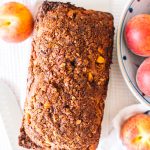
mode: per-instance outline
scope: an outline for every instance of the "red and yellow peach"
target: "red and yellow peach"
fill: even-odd
[[[22,4],[15,2],[10,2],[5,4],[0,7],[0,38],[4,40],[4,41],[11,42],[20,42],[28,38],[32,32],[33,28],[33,24],[34,24],[33,18],[31,12]]]
[[[150,150],[150,116],[145,114],[138,114],[136,115],[131,117],[124,122],[121,128],[121,138],[123,143],[127,148],[129,150]]]
[[[139,15],[138,15],[129,20],[125,27],[125,39],[128,47],[131,51],[137,55],[143,56],[145,57],[150,56],[150,15],[148,14],[141,14]]]

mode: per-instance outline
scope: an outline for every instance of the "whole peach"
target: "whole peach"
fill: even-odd
[[[125,27],[125,37],[126,43],[128,47],[131,51],[137,55],[143,56],[145,57],[150,56],[150,15],[146,14],[141,14],[134,17],[130,20],[128,22]]]
[[[148,59],[145,59],[143,63],[142,63],[138,69],[136,77],[137,84],[139,88],[145,95],[150,96],[150,58],[146,58]]]
[[[34,24],[32,15],[30,11],[22,4],[17,2],[8,2],[10,3],[6,3],[0,7],[0,38],[4,40],[4,41],[11,42],[20,42],[24,40],[29,37],[32,32],[33,28],[33,24]]]
[[[124,122],[121,128],[121,139],[123,143],[127,148],[129,150],[150,150],[150,116],[145,114],[138,114],[131,117]]]

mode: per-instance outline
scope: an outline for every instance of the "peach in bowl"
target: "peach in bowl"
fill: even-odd
[[[124,10],[119,23],[117,35],[117,50],[119,65],[123,76],[129,88],[136,98],[142,103],[148,106],[150,106],[150,62],[150,30],[150,1],[146,0],[131,0],[127,5]]]

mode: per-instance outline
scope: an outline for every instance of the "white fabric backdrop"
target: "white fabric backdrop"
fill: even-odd
[[[2,41],[0,41],[0,79],[7,83],[11,89],[12,89],[16,96],[18,101],[21,105],[23,108],[23,105],[25,98],[26,81],[28,62],[29,61],[30,49],[31,38],[30,38],[25,41],[19,44],[9,44]],[[113,63],[111,71],[111,76],[110,78],[108,94],[106,102],[105,113],[103,121],[102,136],[103,137],[107,135],[108,131],[111,126],[111,122],[113,118],[117,113],[120,109],[133,103],[137,103],[137,102],[130,92],[125,83],[120,72],[117,60],[116,47],[116,43],[114,43],[114,48]],[[83,1],[79,0],[59,0],[62,1],[69,1],[77,5],[78,6],[82,6],[89,9],[93,9],[98,10],[107,11],[111,12],[114,16],[115,20],[115,28],[117,28],[117,24],[122,10],[126,1],[127,0],[87,0]],[[21,2],[23,3],[29,7],[31,11],[35,14],[35,5],[37,2],[37,0],[12,0],[15,1]],[[9,150],[9,148],[4,146],[7,140],[2,135],[0,131],[0,150]],[[7,2],[10,0],[1,0],[0,4]],[[0,130],[2,129],[0,125]]]

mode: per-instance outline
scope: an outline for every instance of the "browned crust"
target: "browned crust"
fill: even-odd
[[[25,104],[25,110],[23,122],[19,138],[19,145],[29,149],[44,150],[56,149],[57,150],[95,150],[99,141],[101,126],[101,122],[103,117],[104,103],[107,92],[107,86],[109,78],[109,70],[112,58],[112,50],[114,29],[113,24],[113,19],[112,14],[89,10],[73,6],[69,3],[51,2],[45,1],[42,5],[36,19],[32,45],[33,46],[31,54],[28,77],[27,92],[27,98]],[[104,61],[103,63],[96,63],[97,59],[100,55]]]
[[[19,145],[28,149],[34,149],[41,148],[39,147],[34,143],[32,142],[25,132],[23,125],[20,130],[19,143]]]

